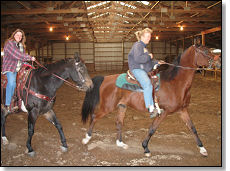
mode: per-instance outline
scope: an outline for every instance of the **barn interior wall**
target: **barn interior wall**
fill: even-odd
[[[128,54],[132,47],[135,42],[120,42],[110,43],[112,42],[104,43],[94,43],[90,42],[86,43],[81,42],[81,43],[66,42],[58,43],[54,42],[48,45],[39,48],[36,53],[36,50],[30,52],[31,55],[36,56],[39,61],[44,63],[48,63],[71,57],[73,57],[75,52],[78,52],[80,56],[84,61],[88,67],[89,71],[96,71],[119,70],[128,70]],[[154,41],[147,44],[147,48],[149,52],[154,54],[154,57],[158,60],[165,60],[169,62],[173,61],[175,57],[177,52],[175,45],[171,45],[170,49],[170,42],[162,41]]]

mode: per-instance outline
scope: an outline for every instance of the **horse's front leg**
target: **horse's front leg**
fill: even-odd
[[[62,144],[61,148],[63,152],[67,152],[68,149],[65,136],[64,137],[64,133],[62,127],[60,123],[56,117],[56,115],[52,109],[50,111],[44,114],[44,115],[48,121],[49,121],[53,124],[54,124],[57,129],[59,133]]]
[[[186,107],[185,109],[184,107],[184,109],[180,111],[181,116],[180,114],[181,119],[185,122],[186,126],[190,129],[188,130],[191,130],[194,136],[198,147],[199,147],[200,151],[200,153],[204,156],[208,156],[207,150],[204,148],[202,143],[198,135],[195,127],[190,118],[189,114]]]
[[[35,154],[34,150],[33,150],[31,145],[32,137],[34,133],[34,129],[35,123],[37,119],[38,115],[38,111],[37,108],[33,107],[35,108],[32,108],[32,110],[28,112],[28,137],[26,145],[28,149],[28,153],[32,158]]]
[[[3,107],[1,105],[1,129],[2,133],[1,138],[2,136],[3,145],[5,145],[9,144],[9,142],[6,136],[5,131],[5,126],[6,118],[8,114],[7,110]]]
[[[117,138],[116,143],[118,147],[123,147],[121,148],[127,149],[128,147],[128,145],[123,143],[122,140],[122,128],[125,115],[125,113],[127,109],[126,105],[122,104],[119,104],[118,107],[118,114],[116,123],[117,131]]]
[[[155,120],[153,121],[151,126],[150,126],[148,134],[144,141],[142,143],[142,147],[144,148],[144,152],[145,156],[149,157],[151,154],[148,148],[148,143],[151,137],[156,131],[156,130],[159,126],[160,124],[167,115],[167,113],[165,110],[162,114],[155,118]]]

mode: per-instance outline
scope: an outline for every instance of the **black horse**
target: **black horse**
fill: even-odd
[[[80,90],[85,91],[92,88],[93,86],[92,80],[88,74],[87,69],[85,65],[78,56],[77,52],[74,58],[70,58],[63,60],[61,60],[55,63],[46,65],[45,68],[40,67],[31,71],[32,76],[30,83],[30,89],[38,94],[44,95],[53,100],[48,101],[37,97],[29,93],[26,100],[27,93],[25,89],[23,91],[22,95],[21,95],[23,103],[21,110],[28,113],[28,137],[26,145],[28,149],[28,155],[33,156],[36,154],[32,148],[31,143],[32,137],[34,133],[34,129],[35,123],[39,115],[44,115],[48,121],[55,125],[60,135],[62,145],[61,147],[63,152],[67,151],[66,139],[63,132],[62,127],[58,120],[57,121],[56,115],[52,108],[55,102],[55,97],[57,89],[63,84],[64,80],[70,78],[76,83],[76,87]],[[4,144],[8,143],[5,133],[5,121],[8,113],[2,104],[1,111],[1,117],[2,139]],[[26,87],[28,87],[29,82],[29,78],[26,83]],[[23,105],[27,99],[27,105]],[[59,76],[64,79],[57,78]],[[27,77],[30,78],[30,75]],[[57,77],[55,75],[58,75]]]

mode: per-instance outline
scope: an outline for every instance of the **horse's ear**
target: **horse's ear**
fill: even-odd
[[[80,60],[79,53],[77,52],[75,52],[74,57],[76,61],[76,62],[80,62]]]

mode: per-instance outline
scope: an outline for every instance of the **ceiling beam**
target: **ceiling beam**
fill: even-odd
[[[43,19],[33,18],[16,19],[8,20],[4,20],[4,18],[1,20],[2,24],[19,23],[34,23],[45,22],[45,20],[49,22],[74,22],[78,21],[77,18],[70,18],[62,17],[64,18],[60,21],[59,19],[58,21],[56,17],[48,17]],[[221,22],[221,18],[209,17],[211,18],[203,17],[198,17],[194,18],[188,17],[176,17],[175,19],[171,19],[167,17],[162,17],[162,21],[172,21],[172,22],[184,20],[182,21],[195,21],[193,22],[202,21],[219,22]],[[137,22],[141,20],[141,18],[126,18],[118,17],[118,19],[114,19],[115,23],[117,21],[137,21]],[[84,22],[90,21],[94,22],[95,21],[110,21],[110,19],[106,18],[99,18],[95,19],[91,18],[87,19],[88,18],[82,18],[82,21],[86,21]],[[160,18],[156,18],[156,21],[161,21],[161,19]],[[146,20],[151,22],[151,19],[146,19]]]
[[[212,28],[216,25],[212,24],[200,24],[196,23],[192,24],[185,24],[187,23],[183,24],[183,27],[191,27],[200,28],[198,27],[205,28]],[[26,25],[22,25],[23,28],[30,28],[32,27],[37,29],[38,28],[42,29],[43,28],[47,29],[50,27],[46,24],[38,24],[30,25],[32,24],[28,24]],[[163,28],[171,28],[175,27],[176,28],[180,26],[176,24],[168,24],[164,26],[159,26],[155,24],[148,24],[148,27]],[[96,24],[92,24],[91,27],[95,27],[93,28],[100,27],[112,27],[115,25],[107,24],[100,24],[94,23]],[[135,24],[116,24],[116,27],[124,27],[126,28],[135,26]],[[63,28],[63,23],[61,24],[52,23],[50,26],[52,25],[53,28]],[[81,23],[80,22],[77,24],[73,24],[69,27],[74,28],[79,28]],[[87,22],[85,25],[85,27],[90,27],[90,26]],[[16,28],[19,26],[16,26],[15,27]],[[14,27],[15,26],[11,26],[12,27]]]
[[[60,32],[75,32],[84,31],[84,30],[84,28],[82,28],[74,29],[74,28],[69,31],[69,29],[61,28],[63,29],[56,29],[50,34]],[[155,29],[152,29],[153,31],[158,32],[162,31],[175,32],[179,31],[179,28],[159,28]],[[183,29],[182,33],[185,32],[197,31],[201,31],[204,29],[200,28],[184,28],[184,31]],[[32,32],[40,32],[40,33],[44,32],[48,32],[47,29],[27,29],[27,31]],[[132,31],[132,29],[126,28],[120,28],[116,27],[118,28],[114,28],[114,31]],[[113,31],[111,29],[103,28],[94,28],[93,32],[94,31],[111,31],[109,32]],[[91,30],[87,28],[86,27],[87,31],[86,29],[85,31],[89,32],[90,30],[92,33],[92,30]]]
[[[36,9],[38,8],[34,9],[29,9],[25,10],[23,9],[19,9],[1,10],[1,15],[24,15],[43,14],[62,14],[85,13],[94,13],[92,12],[99,13],[114,12],[118,13],[117,9],[92,9],[85,11],[87,10],[77,8],[63,9],[57,9],[51,10],[47,8],[42,8]],[[189,10],[179,9],[170,9],[168,8],[167,10],[170,14],[171,12],[178,13],[195,13],[197,12],[207,14],[212,14],[214,15],[221,12],[221,10],[213,10],[205,8],[197,8]],[[124,8],[118,12],[120,13],[124,13],[128,12],[139,13],[143,12],[144,13],[161,13],[161,9],[144,9],[136,8],[138,9],[127,8]]]
[[[221,29],[221,26],[213,28],[200,32],[202,33],[200,34],[205,34],[212,33],[218,31],[222,30]]]

